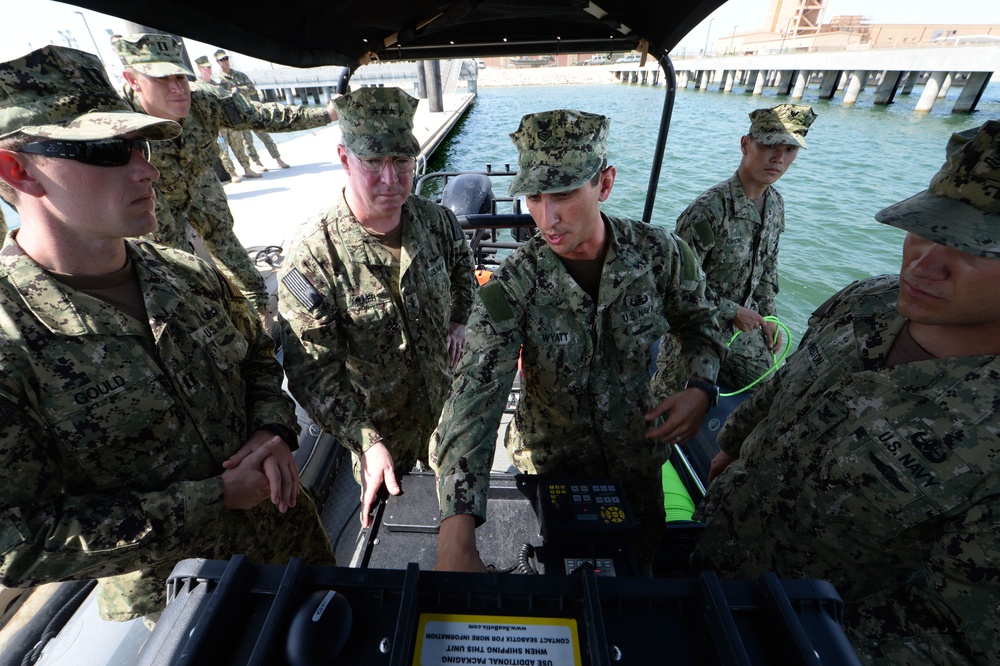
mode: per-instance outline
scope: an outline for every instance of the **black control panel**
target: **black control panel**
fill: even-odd
[[[594,479],[585,482],[569,479],[548,479],[542,478],[538,480],[537,495],[541,534],[547,542],[588,542],[621,543],[630,541],[636,530],[635,520],[620,483],[612,480]]]
[[[535,486],[535,505],[544,546],[535,549],[535,565],[539,572],[548,575],[578,575],[585,570],[599,577],[610,577],[638,575],[631,546],[637,525],[621,484],[611,479],[596,479],[534,477],[530,480]]]

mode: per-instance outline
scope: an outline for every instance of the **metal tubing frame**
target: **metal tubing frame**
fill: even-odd
[[[668,53],[663,52],[660,57],[661,66],[664,70],[664,82],[666,91],[658,134],[654,152],[642,221],[650,223],[662,166],[666,143],[672,116],[672,111],[676,95],[677,82],[675,69]]]

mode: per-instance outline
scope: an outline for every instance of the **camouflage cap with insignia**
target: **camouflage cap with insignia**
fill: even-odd
[[[991,120],[980,127],[954,134],[949,142],[946,162],[932,179],[928,189],[912,197],[884,209],[876,214],[876,220],[905,230],[937,243],[977,256],[995,258],[1000,258],[1000,121]]]
[[[200,67],[210,67],[210,61],[208,56],[202,55],[195,59],[195,64]]]
[[[381,88],[365,87],[338,98],[334,102],[337,111],[344,145],[359,158],[374,158],[390,156],[417,156],[420,151],[419,143],[413,134],[413,119],[419,101],[398,88],[390,87]]]
[[[113,42],[115,50],[124,66],[133,68],[140,73],[153,78],[159,78],[175,75],[183,75],[194,78],[195,74],[187,68],[182,57],[181,44],[171,35],[156,33],[144,33],[124,36]]]
[[[772,108],[758,109],[750,113],[751,125],[748,136],[762,144],[772,146],[781,144],[798,146],[806,149],[805,137],[816,116],[811,107],[807,106],[788,104],[782,104]]]
[[[607,156],[607,139],[611,120],[601,115],[572,110],[562,109],[524,115],[517,130],[509,135],[519,152],[519,172],[509,186],[509,195],[514,196],[529,194],[566,192],[582,186],[597,174]]]
[[[14,60],[0,63],[0,138],[19,132],[38,137],[65,140],[98,140],[138,133],[145,138],[154,140],[174,138],[182,132],[180,126],[174,122],[134,112],[116,92],[108,80],[102,62],[92,54],[66,47],[49,45]]]
[[[229,57],[225,50],[219,48],[214,54],[215,59],[218,60],[224,59],[228,59]]]

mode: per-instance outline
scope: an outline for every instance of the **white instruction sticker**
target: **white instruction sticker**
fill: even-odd
[[[429,614],[421,614],[413,666],[436,666],[460,664],[479,664],[489,666],[581,666],[581,660],[576,619],[561,618]]]

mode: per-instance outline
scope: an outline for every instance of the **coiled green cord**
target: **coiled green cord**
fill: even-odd
[[[662,484],[664,496],[665,522],[682,521],[691,521],[695,508],[695,504],[683,483],[678,473],[669,460],[664,463],[661,470]]]
[[[719,394],[722,397],[728,397],[740,394],[752,388],[765,379],[776,370],[789,353],[791,348],[791,337],[788,327],[781,322],[777,317],[767,316],[762,319],[768,322],[774,323],[784,333],[785,341],[785,346],[779,356],[772,355],[773,362],[771,366],[765,373],[749,384],[738,390],[732,392]],[[737,330],[728,343],[730,345],[743,331]]]

